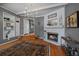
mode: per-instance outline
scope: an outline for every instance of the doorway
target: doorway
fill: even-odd
[[[44,36],[44,17],[36,17],[35,20],[35,34],[39,37],[43,38]]]

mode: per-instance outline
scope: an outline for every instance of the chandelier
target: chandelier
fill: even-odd
[[[25,18],[29,20],[32,19],[32,21],[35,17],[33,14],[33,12],[31,8],[33,7],[32,4],[29,4],[27,8],[25,8]]]

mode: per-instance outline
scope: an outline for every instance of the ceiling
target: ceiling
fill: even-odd
[[[49,9],[57,6],[64,5],[64,2],[63,4],[61,3],[1,3],[0,6],[14,13],[19,15],[23,15],[27,9],[28,12],[33,12],[38,11],[38,13],[43,14],[45,14],[48,10]],[[46,10],[47,10],[47,11],[46,12]]]

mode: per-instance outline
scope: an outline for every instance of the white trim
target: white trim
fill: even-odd
[[[62,4],[58,3],[60,4],[51,5],[40,8],[31,10],[31,12],[33,12],[45,9],[51,8],[64,5],[67,5],[67,3]],[[15,14],[18,14],[16,15],[21,14],[25,13],[25,11],[23,11],[21,12]],[[28,12],[30,12],[29,10]]]

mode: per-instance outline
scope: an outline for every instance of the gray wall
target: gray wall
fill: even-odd
[[[17,15],[10,11],[0,7],[0,44],[4,43],[10,40],[3,40],[3,12],[6,12],[14,16],[19,17],[21,17]],[[15,39],[13,36],[11,40]]]
[[[79,3],[71,3],[65,6],[65,15],[66,17],[72,14],[73,12],[78,11],[79,11]]]
[[[3,17],[2,19],[3,15],[1,11],[0,9],[0,40],[3,39],[3,19],[2,21]]]
[[[70,36],[73,40],[75,40],[79,41],[79,28],[66,28],[65,32],[66,30],[66,36]],[[73,4],[69,4],[65,6],[65,15],[66,17],[72,14],[73,12],[78,11],[79,11],[79,4],[75,3],[77,4],[71,3]]]

